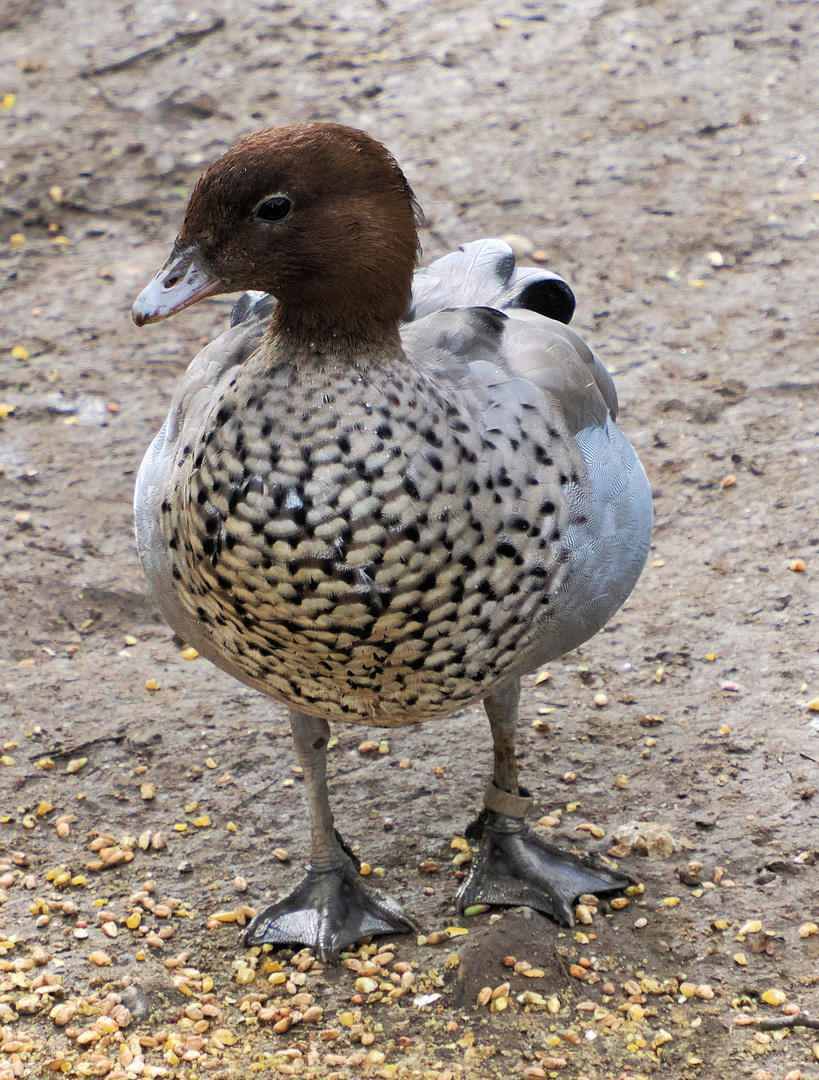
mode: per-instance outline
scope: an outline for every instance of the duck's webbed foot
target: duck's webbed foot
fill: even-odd
[[[477,904],[501,906],[526,906],[536,909],[569,926],[574,924],[573,903],[584,894],[603,894],[620,891],[634,883],[632,878],[610,870],[593,857],[566,853],[544,841],[523,821],[532,803],[531,795],[518,784],[514,739],[520,689],[518,680],[486,698],[484,702],[492,731],[494,747],[494,775],[484,794],[484,810],[466,835],[482,835],[480,851],[468,877],[457,894],[459,911]]]
[[[479,853],[468,877],[456,895],[460,912],[477,903],[498,906],[526,906],[541,911],[564,925],[572,926],[575,922],[573,904],[583,894],[603,894],[620,891],[634,883],[630,877],[608,870],[603,864],[589,856],[576,856],[563,851],[544,841],[518,816],[487,809],[483,817],[483,834]],[[522,804],[531,800],[516,796],[509,796],[495,789],[498,795]]]
[[[349,859],[340,866],[321,871],[309,867],[305,877],[293,892],[258,915],[247,930],[244,940],[246,945],[270,945],[301,944],[312,948],[323,961],[336,959],[340,951],[365,936],[410,932],[416,929],[397,902],[383,892],[365,887],[357,867]]]
[[[311,854],[305,878],[289,895],[266,909],[254,919],[244,936],[246,946],[300,944],[313,948],[323,961],[336,959],[340,951],[363,937],[380,934],[407,933],[417,929],[395,900],[380,891],[363,885],[358,860],[335,829],[329,804],[326,775],[326,751],[330,732],[327,722],[292,710],[290,717],[295,746],[304,774],[311,829]]]

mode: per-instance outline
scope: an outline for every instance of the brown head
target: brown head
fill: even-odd
[[[211,166],[195,187],[170,259],[134,303],[133,318],[138,325],[160,320],[208,295],[249,289],[267,291],[279,299],[274,318],[278,332],[323,344],[395,339],[399,321],[407,307],[418,250],[415,200],[405,177],[389,152],[364,132],[334,124],[320,123],[265,130],[244,138]]]

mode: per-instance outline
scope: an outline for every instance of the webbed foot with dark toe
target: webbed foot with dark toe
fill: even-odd
[[[544,841],[521,819],[487,810],[480,851],[468,877],[459,891],[457,898],[460,912],[477,903],[498,906],[526,906],[543,912],[562,924],[573,926],[575,921],[573,905],[582,894],[604,894],[621,891],[634,883],[632,878],[612,871],[590,856],[576,856],[560,850]]]
[[[324,871],[309,869],[306,876],[293,892],[258,915],[245,933],[244,942],[247,946],[267,944],[277,945],[300,944],[312,948],[323,961],[336,959],[341,951],[363,937],[373,935],[407,933],[416,930],[415,925],[404,913],[396,901],[383,892],[364,887],[358,870],[351,861],[342,866]]]

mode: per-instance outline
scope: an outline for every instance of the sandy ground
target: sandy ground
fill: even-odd
[[[817,305],[816,8],[808,3],[682,3],[366,0],[223,5],[189,12],[169,3],[8,0],[0,7],[0,142],[2,661],[0,800],[0,1078],[55,1076],[227,1078],[279,1076],[688,1078],[819,1077],[819,895],[816,872],[819,736],[808,703],[819,695],[817,643]],[[569,932],[525,911],[455,919],[457,837],[477,810],[491,755],[488,728],[479,708],[421,728],[389,733],[389,753],[360,753],[358,744],[386,733],[341,727],[331,761],[337,824],[423,930],[347,967],[322,970],[303,956],[248,954],[234,924],[296,883],[307,838],[305,806],[283,711],[198,660],[189,662],[146,596],[133,542],[130,504],[135,470],[187,361],[224,323],[231,299],[213,299],[161,326],[138,331],[128,317],[133,296],[166,257],[194,179],[242,133],[271,124],[327,118],[369,129],[397,154],[426,212],[426,258],[478,236],[516,234],[573,284],[579,301],[575,325],[616,374],[626,429],[653,480],[657,520],[654,549],[639,587],[609,628],[525,687],[520,758],[546,831],[566,844],[605,854],[629,822],[660,823],[677,845],[664,859],[620,858],[646,888],[618,910],[601,903],[589,923]],[[478,993],[507,984],[490,1007]],[[457,924],[469,933],[431,938]]]

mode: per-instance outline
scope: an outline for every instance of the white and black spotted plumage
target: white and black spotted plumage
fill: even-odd
[[[519,305],[540,286],[539,304],[566,312],[572,295],[563,281],[532,268],[515,272],[512,251],[500,241],[479,241],[419,272],[410,321],[402,329],[403,351],[370,359],[355,369],[326,362],[270,365],[255,352],[274,300],[256,299],[239,322],[197,356],[182,382],[165,426],[149,450],[139,474],[136,499],[138,547],[154,594],[178,634],[235,676],[295,708],[334,719],[394,726],[441,716],[485,696],[493,687],[573,648],[596,632],[629,594],[645,561],[652,525],[648,483],[630,446],[615,424],[616,399],[610,376],[567,326]],[[447,308],[435,304],[438,286]]]

